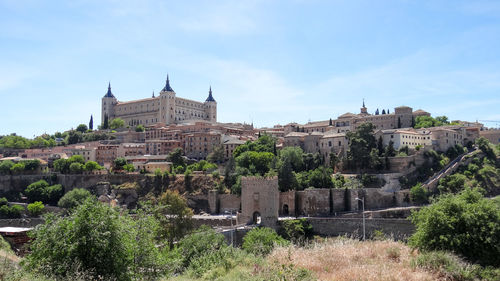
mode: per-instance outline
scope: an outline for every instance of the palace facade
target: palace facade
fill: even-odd
[[[155,98],[154,92],[151,98],[142,99],[130,101],[119,101],[112,93],[110,83],[108,86],[108,90],[106,94],[102,99],[102,106],[101,119],[103,123],[106,118],[110,121],[115,118],[120,118],[124,120],[127,125],[131,126],[144,125],[144,126],[158,123],[169,124],[176,124],[185,123],[191,121],[202,120],[212,122],[217,122],[217,104],[212,95],[212,91],[210,86],[209,94],[205,102],[200,102],[177,97],[175,92],[170,85],[168,74],[165,86]]]

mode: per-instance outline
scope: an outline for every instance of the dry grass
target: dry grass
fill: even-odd
[[[440,280],[440,276],[421,269],[413,269],[410,265],[410,260],[418,254],[416,252],[412,252],[410,248],[402,243],[393,241],[369,241],[363,242],[355,240],[342,238],[331,239],[303,248],[291,246],[278,248],[274,250],[268,258],[272,262],[276,261],[283,264],[290,264],[310,270],[320,280],[379,280],[383,281],[392,280]]]

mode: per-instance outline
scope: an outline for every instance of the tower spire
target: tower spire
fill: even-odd
[[[155,98],[154,91],[154,89],[152,93],[152,98]]]
[[[365,102],[363,97],[363,107],[362,105],[363,109],[365,106]]]
[[[206,100],[206,102],[215,102],[215,100],[212,95],[212,92],[211,87],[210,85],[209,91],[209,95]]]
[[[164,88],[163,87],[163,91],[169,91],[173,92],[174,91],[171,87],[169,81],[169,75],[167,74],[166,84]]]
[[[105,96],[106,97],[110,97],[114,98],[114,94],[113,96],[111,89],[110,82],[108,84],[108,90]]]

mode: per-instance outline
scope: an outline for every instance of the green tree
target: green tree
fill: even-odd
[[[273,137],[265,134],[261,136],[255,141],[248,141],[244,144],[239,146],[234,150],[233,155],[235,159],[243,153],[247,151],[264,152],[269,152],[274,154],[276,139]]]
[[[101,170],[102,168],[97,162],[93,161],[87,161],[84,166],[84,170],[88,171]]]
[[[274,154],[270,152],[266,152],[246,151],[241,154],[235,159],[238,166],[243,167],[250,170],[254,174],[259,174],[263,176],[270,170],[272,162],[274,158]]]
[[[193,212],[187,205],[186,199],[185,199],[175,191],[168,190],[161,195],[161,196],[154,207],[153,212],[160,224],[159,237],[167,241],[172,248],[174,242],[185,236],[193,227],[192,218]]]
[[[45,202],[48,200],[47,187],[50,185],[44,180],[39,180],[39,181],[32,183],[26,188],[24,192],[26,196],[27,196],[30,202],[40,201]]]
[[[482,137],[481,137],[477,139],[476,140],[475,142],[479,149],[485,154],[487,158],[493,161],[496,161],[496,155],[495,151],[490,143],[486,138]]]
[[[87,199],[91,198],[95,198],[88,190],[81,188],[76,188],[68,192],[61,198],[60,199],[57,204],[59,207],[67,209],[71,209],[75,208],[84,203]]]
[[[33,239],[30,246],[31,252],[26,258],[24,265],[26,269],[59,279],[71,278],[83,272],[88,279],[97,280],[131,280],[133,276],[141,277],[147,280],[151,278],[150,274],[156,274],[160,269],[156,266],[150,268],[150,261],[159,257],[150,258],[157,253],[151,233],[147,228],[137,226],[139,224],[152,226],[151,218],[144,222],[145,216],[139,216],[138,220],[133,220],[127,215],[121,215],[119,211],[94,200],[87,200],[66,217],[51,215],[45,217],[45,223],[38,226],[31,234]]]
[[[9,174],[11,170],[11,169],[14,164],[12,161],[8,160],[5,160],[0,162],[0,173],[5,174]]]
[[[109,116],[105,113],[103,122],[102,129],[109,129]]]
[[[376,149],[376,142],[375,138],[373,134],[374,126],[372,123],[363,123],[353,132],[349,132],[345,135],[349,141],[349,148],[347,152],[347,156],[348,162],[349,167],[355,169],[367,169],[370,165],[370,153],[374,147]]]
[[[278,182],[280,191],[284,191],[293,190],[297,189],[298,185],[298,183],[292,168],[291,162],[289,158],[285,158],[283,162],[279,165],[278,172]]]
[[[410,189],[410,196],[411,200],[417,204],[424,204],[428,202],[428,195],[427,191],[423,188],[421,183],[419,183],[415,185]]]
[[[114,168],[117,170],[121,170],[123,169],[126,164],[127,166],[127,160],[123,157],[119,157],[115,159],[113,163],[114,164]]]
[[[17,174],[18,174],[25,170],[25,166],[23,162],[17,162],[19,163],[15,163],[10,169],[12,173]]]
[[[186,165],[185,161],[183,157],[183,150],[179,148],[176,148],[175,150],[169,153],[169,158],[172,163],[173,167],[177,167],[180,166],[185,167]]]
[[[457,195],[448,194],[440,196],[432,205],[423,208],[419,211],[412,214],[411,219],[416,226],[416,231],[411,237],[409,241],[412,246],[417,247],[423,250],[440,250],[451,251],[465,257],[470,261],[487,265],[500,266],[500,238],[500,207],[491,200],[484,198],[480,192],[476,189],[471,189],[467,188]]]
[[[135,130],[137,132],[144,132],[145,130],[144,126],[141,124],[137,126],[136,125]]]
[[[82,142],[83,138],[83,136],[81,132],[73,130],[69,131],[68,135],[66,138],[67,145],[68,144],[74,144]]]
[[[78,174],[82,172],[83,171],[83,167],[82,164],[75,162],[73,163],[71,163],[69,169],[72,174]]]
[[[88,128],[87,125],[83,124],[81,124],[77,126],[76,131],[83,133],[87,132]]]
[[[224,155],[224,149],[222,145],[216,145],[218,146],[214,146],[212,152],[209,153],[207,157],[207,159],[209,162],[216,163],[223,163],[224,161],[225,156]]]
[[[120,118],[114,118],[110,123],[109,125],[110,129],[116,129],[125,127],[125,122]]]
[[[88,128],[92,131],[93,129],[93,116],[91,115]]]
[[[303,150],[299,147],[285,147],[280,151],[279,155],[279,159],[283,162],[287,161],[290,162],[291,167],[295,172],[299,172],[303,170],[304,168]]]

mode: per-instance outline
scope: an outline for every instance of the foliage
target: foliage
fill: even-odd
[[[483,137],[477,138],[475,142],[479,149],[485,154],[487,158],[493,161],[496,161],[496,156],[495,149],[488,140]]]
[[[20,218],[23,211],[24,211],[24,207],[23,207],[19,205],[14,205],[10,206],[6,205],[2,205],[1,207],[0,205],[0,218],[9,219]]]
[[[103,169],[97,162],[93,161],[87,161],[84,165],[83,167],[85,171],[90,171],[99,170]]]
[[[310,223],[306,219],[302,218],[301,219],[287,220],[283,220],[281,223],[281,228],[279,232],[284,238],[291,241],[295,243],[302,243],[306,240],[312,238],[313,234],[313,229]]]
[[[11,172],[15,174],[19,173],[25,170],[25,166],[23,162],[17,162],[19,163],[15,163],[11,168]]]
[[[7,205],[8,205],[8,201],[7,198],[3,197],[1,197],[0,200],[0,206]]]
[[[81,188],[76,188],[68,192],[61,197],[57,204],[59,207],[67,209],[72,209],[84,203],[87,199],[91,198],[95,198],[88,190]]]
[[[363,123],[355,131],[351,131],[346,134],[346,136],[349,142],[349,148],[347,152],[347,163],[349,168],[354,169],[365,169],[370,168],[370,154],[372,151],[372,149],[376,149],[376,140],[373,134],[374,126],[372,123]],[[378,155],[378,149],[377,152]]]
[[[177,166],[185,167],[186,165],[185,161],[182,155],[183,155],[183,150],[179,148],[176,148],[175,150],[169,153],[169,158],[174,168],[179,167]]]
[[[466,189],[457,195],[446,194],[441,196],[431,205],[423,208],[418,212],[412,214],[411,219],[416,226],[416,231],[410,239],[410,244],[423,250],[443,250],[452,251],[467,258],[472,261],[496,266],[500,265],[500,249],[498,246],[500,242],[500,208],[491,200],[484,198],[478,190],[472,189]]]
[[[114,165],[114,169],[117,170],[121,170],[123,169],[126,164],[127,166],[127,160],[123,157],[119,157],[115,159],[113,163]]]
[[[160,238],[167,241],[172,248],[174,242],[179,240],[181,238],[193,228],[192,218],[193,212],[187,205],[186,199],[185,199],[175,191],[168,190],[162,194],[154,206],[152,211],[154,215],[159,222],[161,227],[158,234]]]
[[[276,245],[282,246],[288,244],[288,242],[277,234],[273,229],[265,227],[261,227],[259,228],[255,228],[251,230],[247,233],[243,239],[243,243],[242,248],[248,252],[252,253],[256,255],[266,255],[270,253]]]
[[[45,203],[53,205],[57,204],[58,200],[63,196],[64,192],[62,185],[58,184],[51,186],[44,180],[40,180],[31,184],[26,188],[24,192],[28,198],[30,202],[41,201]]]
[[[453,124],[448,121],[448,117],[444,116],[439,116],[435,118],[434,118],[430,116],[417,116],[415,119],[415,123],[414,128],[418,129],[421,128],[425,128],[442,126],[447,125],[454,125],[454,122]]]
[[[213,171],[217,169],[217,165],[213,163],[211,163],[205,160],[202,160],[200,161],[187,166],[186,170],[197,171],[209,171],[207,172]]]
[[[123,169],[124,170],[128,172],[134,172],[135,170],[135,168],[133,164],[127,164],[122,167]]]
[[[428,192],[423,188],[421,183],[419,183],[415,185],[410,189],[410,196],[411,200],[417,204],[424,204],[428,202]]]
[[[222,248],[227,246],[223,235],[217,233],[211,228],[207,226],[203,225],[193,233],[186,236],[180,240],[176,247],[179,252],[182,259],[182,267],[187,268],[192,261],[213,251],[216,251]]]
[[[253,174],[258,174],[263,176],[270,170],[272,162],[274,158],[274,154],[270,152],[245,151],[235,158],[235,160],[238,166],[248,169]]]
[[[444,277],[448,280],[471,280],[469,281],[478,280],[500,280],[500,269],[484,268],[480,266],[468,264],[456,256],[450,253],[441,251],[430,251],[428,252],[424,252],[415,257],[411,261],[411,266],[414,268],[422,268],[429,271],[438,273],[439,275]]]
[[[149,227],[143,227],[152,223],[151,219],[140,215],[135,221],[126,215],[122,215],[116,210],[108,206],[93,200],[87,200],[68,216],[64,217],[49,215],[45,217],[46,221],[43,225],[38,225],[30,235],[35,239],[31,244],[31,252],[25,259],[24,268],[31,271],[56,279],[63,278],[70,278],[78,272],[86,272],[87,279],[98,280],[130,280],[137,275],[145,279],[149,279],[161,272],[161,267],[150,262],[159,259]]]
[[[248,141],[244,144],[239,146],[235,149],[233,153],[233,157],[236,158],[245,152],[249,151],[260,152],[265,152],[274,153],[276,140],[274,137],[267,135],[262,135],[255,141]]]
[[[86,164],[84,158],[80,155],[74,155],[67,159],[58,159],[53,162],[54,170],[61,173],[66,174],[71,172],[71,168],[70,167],[73,163],[77,163],[82,165]],[[76,166],[73,167],[76,168]]]
[[[136,132],[144,132],[145,130],[144,126],[141,124],[140,124],[136,126],[135,129]]]
[[[83,124],[81,124],[77,126],[76,131],[83,133],[85,133],[88,129],[87,125]]]
[[[224,147],[221,145],[216,145],[218,146],[214,146],[212,152],[209,153],[207,157],[207,160],[212,163],[223,163],[225,158],[224,153]]]
[[[75,163],[71,163],[69,167],[70,173],[75,174],[81,173],[83,170],[83,165],[81,163],[73,162]]]
[[[27,209],[30,215],[34,217],[36,217],[42,214],[45,208],[42,202],[38,201],[36,201],[36,202],[28,204]]]
[[[115,118],[110,122],[109,127],[110,129],[114,130],[116,129],[125,127],[125,121],[120,118]]]
[[[441,179],[439,182],[438,188],[441,193],[450,193],[448,192],[454,193],[458,192],[467,187],[467,184],[468,180],[466,176],[462,174],[458,173],[450,175],[449,175]]]
[[[11,169],[14,164],[13,162],[9,160],[5,160],[0,162],[0,173],[5,174],[9,174]]]

